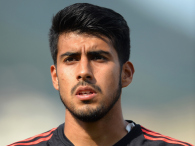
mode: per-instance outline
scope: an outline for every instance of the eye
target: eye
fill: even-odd
[[[64,62],[69,63],[75,61],[77,61],[77,59],[73,57],[69,57],[65,58]]]
[[[105,57],[101,55],[93,55],[91,59],[94,60],[98,60],[96,61],[100,60],[98,61],[103,61],[107,60],[106,57]]]

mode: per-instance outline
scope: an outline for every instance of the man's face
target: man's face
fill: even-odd
[[[83,121],[88,122],[96,121],[100,119],[110,110],[120,97],[121,91],[121,87],[120,78],[121,78],[119,61],[117,53],[110,42],[108,38],[104,37],[98,37],[86,34],[79,34],[75,32],[71,32],[69,33],[64,33],[59,36],[58,45],[57,63],[56,68],[53,65],[53,72],[57,71],[56,72],[56,80],[58,84],[54,83],[54,87],[59,91],[62,101],[71,114],[77,118]]]

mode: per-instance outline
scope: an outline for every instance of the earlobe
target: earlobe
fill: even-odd
[[[127,61],[127,62],[123,64],[121,76],[121,81],[122,87],[127,87],[132,81],[134,72],[134,68],[133,64],[129,61]]]
[[[51,76],[53,85],[56,90],[59,90],[58,78],[56,69],[55,65],[52,65],[50,68]]]

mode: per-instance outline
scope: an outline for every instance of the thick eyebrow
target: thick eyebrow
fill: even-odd
[[[91,51],[87,52],[87,55],[101,55],[99,54],[109,55],[110,57],[110,53],[106,51],[100,50],[98,51]],[[59,58],[63,58],[65,56],[73,56],[77,55],[75,56],[80,55],[82,54],[79,52],[67,52],[65,53],[59,56],[61,57]]]
[[[87,56],[93,56],[100,55],[104,55],[111,56],[111,54],[109,52],[101,50],[96,50],[98,51],[91,51],[87,52]],[[67,52],[65,53],[61,55],[60,54],[60,59],[63,59],[63,57],[70,56],[78,56],[82,54],[79,52]]]
[[[65,53],[61,55],[60,54],[60,58],[62,58],[66,56],[73,56],[77,55],[75,56],[82,54],[78,52],[67,52]]]
[[[90,51],[86,54],[91,55],[102,55],[102,54],[106,55],[111,56],[111,54],[109,52],[101,50],[97,51]]]

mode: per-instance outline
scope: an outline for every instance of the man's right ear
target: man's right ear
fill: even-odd
[[[56,90],[59,90],[58,78],[57,74],[57,70],[55,65],[51,65],[50,69],[52,81],[53,85]]]

